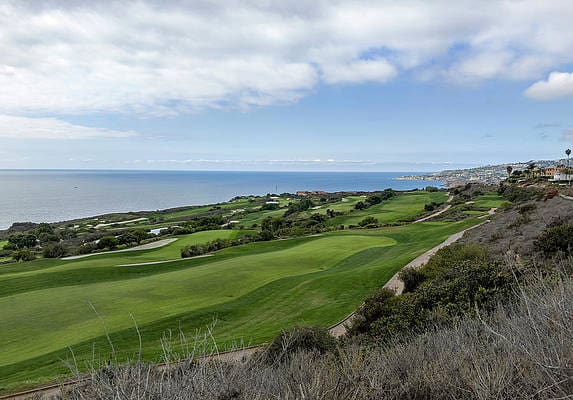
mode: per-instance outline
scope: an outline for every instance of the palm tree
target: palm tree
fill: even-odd
[[[567,156],[567,174],[568,178],[569,178],[571,174],[569,160],[569,158],[571,154],[571,149],[566,149],[565,153]],[[571,183],[570,178],[569,181],[569,186]]]

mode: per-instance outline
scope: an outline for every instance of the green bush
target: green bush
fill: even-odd
[[[300,351],[315,351],[322,354],[334,349],[336,345],[336,339],[329,334],[327,329],[315,326],[306,326],[302,327],[294,327],[287,330],[283,330],[280,334],[276,336],[267,348],[264,354],[265,360],[269,362],[283,362],[288,360],[291,356]]]
[[[17,251],[12,254],[13,259],[16,261],[31,261],[35,259],[36,258],[35,256],[30,250],[26,249],[22,249]]]
[[[44,258],[59,258],[63,257],[66,253],[66,250],[64,246],[58,243],[53,243],[55,244],[49,244],[44,247],[42,254]]]
[[[379,222],[376,218],[369,216],[360,221],[359,224],[360,227],[377,227]]]
[[[555,255],[556,253],[561,252],[571,253],[573,250],[573,225],[569,224],[565,224],[552,227],[545,230],[537,239],[534,243],[536,249],[547,256]]]
[[[404,268],[399,274],[399,278],[404,284],[404,292],[410,292],[416,289],[419,285],[421,283],[425,280],[425,275],[419,270],[415,268]]]
[[[357,311],[355,321],[350,330],[351,335],[364,334],[383,341],[407,337],[435,325],[448,325],[465,315],[473,313],[475,305],[487,310],[492,309],[499,299],[510,297],[514,276],[503,264],[490,260],[485,249],[475,244],[454,244],[438,251],[420,271],[404,270],[400,277],[404,280],[407,291],[403,294],[396,297],[390,289],[381,289],[365,301],[364,305]]]

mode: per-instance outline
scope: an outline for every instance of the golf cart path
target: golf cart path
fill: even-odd
[[[445,212],[451,208],[451,204],[450,204],[454,197],[451,193],[448,198],[446,203],[448,203],[446,207],[443,209],[437,212],[425,217],[419,219],[414,221],[413,223],[418,223],[426,221],[440,215]]]
[[[105,252],[91,253],[90,254],[71,256],[62,258],[62,260],[74,260],[94,256],[106,254],[111,254],[125,252],[143,250],[149,250],[163,247],[179,239],[175,238],[170,238],[168,239],[164,239],[141,245],[125,249]]]

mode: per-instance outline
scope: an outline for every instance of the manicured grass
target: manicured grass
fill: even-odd
[[[510,203],[506,199],[494,192],[490,193],[487,193],[483,195],[477,197],[474,204],[477,207],[495,208],[499,208],[504,205]]]
[[[0,240],[0,250],[2,250],[4,246],[8,243],[8,241],[4,241]]]
[[[337,225],[356,225],[366,217],[375,217],[381,224],[395,222],[412,220],[424,211],[424,205],[433,202],[445,202],[447,199],[447,194],[443,192],[433,192],[419,191],[407,193],[400,195],[364,210],[358,210],[352,211],[345,215],[337,217],[327,220],[327,224],[332,226]]]
[[[312,237],[257,243],[225,249],[210,257],[147,266],[117,267],[121,262],[138,262],[176,255],[182,242],[189,243],[228,231],[202,232],[160,249],[130,253],[111,254],[73,261],[45,260],[20,264],[20,273],[11,266],[11,271],[0,276],[0,388],[12,388],[47,380],[67,372],[60,360],[70,358],[70,347],[81,366],[95,354],[97,358],[107,359],[112,351],[104,334],[103,320],[120,360],[137,352],[138,342],[131,315],[137,320],[143,342],[143,357],[148,360],[159,360],[161,353],[159,339],[166,330],[188,334],[211,323],[216,318],[214,336],[222,346],[242,338],[248,343],[259,343],[270,339],[283,328],[297,324],[309,323],[327,326],[339,320],[361,303],[364,298],[386,282],[402,266],[451,234],[473,224],[477,220],[465,220],[455,223],[427,223],[372,230],[343,231]]]

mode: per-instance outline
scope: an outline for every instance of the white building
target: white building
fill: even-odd
[[[550,181],[555,182],[566,182],[573,181],[573,174],[568,174],[561,172],[556,172],[552,180],[551,178]]]

